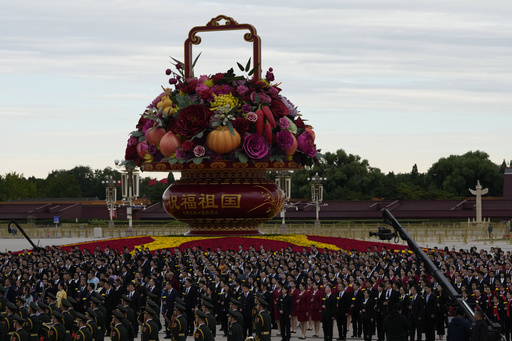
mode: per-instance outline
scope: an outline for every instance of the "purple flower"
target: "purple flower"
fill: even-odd
[[[145,134],[147,131],[153,127],[153,123],[154,123],[152,120],[148,119],[142,128],[142,132]]]
[[[172,71],[170,69],[166,69],[165,73],[167,74],[165,75],[170,75]]]
[[[171,84],[172,85],[177,83],[177,79],[173,78],[170,78],[169,80],[169,84]]]
[[[263,93],[260,93],[252,92],[250,96],[250,99],[254,102],[256,102],[256,96],[258,96],[260,104],[267,103],[271,102],[271,97]]]
[[[276,135],[277,144],[284,150],[288,150],[289,149],[293,146],[294,142],[294,138],[291,132],[287,130],[280,130]]]
[[[275,77],[274,79],[274,75],[270,70],[269,68],[269,71],[266,72],[266,79],[270,82],[274,81]]]
[[[177,150],[176,148],[175,155],[177,159],[186,159],[186,152],[184,151],[180,148],[178,148]]]
[[[148,153],[151,155],[155,155],[157,153],[158,149],[159,148],[155,145],[150,144],[148,149]]]
[[[277,96],[279,94],[279,90],[274,87],[270,87],[268,91],[271,96]]]
[[[200,145],[196,145],[193,150],[194,154],[196,157],[200,157],[204,156],[205,152],[206,151],[204,147]]]
[[[222,84],[220,85],[216,85],[211,88],[211,91],[216,95],[227,94],[231,93],[232,88],[228,85],[226,84]],[[212,99],[213,101],[213,96]]]
[[[281,130],[285,130],[289,128],[290,124],[290,122],[287,118],[283,117],[282,116],[279,120],[279,125]]]
[[[241,107],[241,111],[245,113],[249,113],[250,112],[252,108],[250,104],[245,103],[245,105],[244,103]]]
[[[138,139],[136,137],[132,136],[131,136],[128,141],[128,145],[131,146],[136,146],[138,143]]]
[[[313,138],[310,133],[306,131],[300,135],[299,135],[297,139],[298,145],[299,150],[303,152],[305,154],[310,157],[312,157],[316,156],[317,151],[314,142]]]
[[[250,157],[248,158],[256,159],[260,159],[266,156],[268,152],[268,147],[265,141],[264,137],[258,134],[250,134],[245,137],[243,145],[243,149],[245,153]]]
[[[286,97],[282,96],[281,95],[281,99],[284,104],[289,110],[288,116],[292,117],[296,117],[298,114],[297,106],[296,108]]]
[[[243,96],[244,95],[249,91],[248,87],[244,85],[241,85],[237,87],[237,91],[239,95]]]
[[[249,112],[247,115],[246,119],[250,122],[254,123],[255,122],[258,120],[258,117],[256,113],[254,112]]]
[[[179,69],[183,68],[183,64],[180,62],[176,64],[176,68]]]

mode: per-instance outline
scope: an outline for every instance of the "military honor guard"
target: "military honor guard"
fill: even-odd
[[[173,319],[170,331],[172,336],[172,341],[185,341],[187,336],[188,326],[187,320],[185,316],[186,307],[176,302],[174,306],[174,319]]]
[[[197,310],[196,312],[196,316],[195,323],[196,329],[194,332],[193,336],[195,341],[214,341],[213,336],[210,331],[205,322],[207,319],[207,315],[201,310]]]
[[[93,337],[88,327],[87,326],[87,320],[89,319],[87,316],[80,313],[76,313],[76,321],[78,328],[74,338],[74,341],[92,341]]]
[[[143,312],[144,316],[144,323],[141,328],[141,341],[159,341],[158,332],[158,327],[156,323],[153,319],[153,317],[156,313],[154,310],[148,307],[145,307]]]
[[[25,319],[20,316],[16,314],[13,317],[13,327],[14,331],[12,335],[11,336],[10,341],[28,341],[28,336],[27,332],[23,329],[23,326],[26,321]]]
[[[125,316],[120,312],[120,311],[116,310],[113,312],[113,316],[110,331],[111,331],[110,335],[111,339],[111,341],[123,341],[127,340],[128,334],[128,333],[125,327],[123,326],[122,321]]]
[[[227,340],[230,341],[236,341],[243,340],[243,336],[242,329],[240,325],[237,320],[238,320],[239,316],[235,310],[229,309],[228,312],[228,317],[229,329],[227,335]]]
[[[255,331],[256,338],[262,341],[271,341],[271,331],[272,325],[271,327],[272,320],[270,315],[267,311],[268,303],[262,296],[257,300],[256,308],[258,312],[255,318]]]

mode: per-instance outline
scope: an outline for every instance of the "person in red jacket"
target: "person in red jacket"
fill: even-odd
[[[313,291],[310,297],[310,311],[312,322],[313,320],[315,334],[313,336],[318,338],[319,334],[321,317],[322,307],[322,303],[323,291],[319,290],[317,282],[313,282]]]
[[[292,296],[293,302],[292,316],[291,323],[291,333],[296,333],[297,324],[298,318],[298,312],[297,308],[298,308],[297,300],[299,296],[299,289],[296,288],[296,282],[291,280],[290,284],[289,295]]]
[[[305,339],[306,335],[307,323],[309,319],[309,314],[308,307],[310,303],[310,298],[308,293],[306,290],[305,285],[302,281],[299,285],[298,293],[297,297],[295,301],[297,309],[297,318],[300,324],[301,333],[301,337],[298,339]]]

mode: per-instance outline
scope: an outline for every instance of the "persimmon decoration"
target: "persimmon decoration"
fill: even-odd
[[[220,154],[224,154],[229,153],[238,148],[241,142],[241,138],[238,132],[233,128],[234,136],[227,126],[217,126],[217,128],[208,134],[206,142],[206,146],[213,151]]]

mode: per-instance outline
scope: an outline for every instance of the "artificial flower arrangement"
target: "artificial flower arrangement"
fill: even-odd
[[[250,69],[250,59],[245,67],[238,62],[238,68],[248,76],[235,75],[233,68],[223,73],[184,79],[184,64],[173,58],[176,71],[166,70],[171,88],[167,88],[152,101],[140,118],[135,131],[131,132],[127,145],[124,164],[128,167],[140,166],[145,162],[167,162],[171,164],[193,162],[197,164],[222,160],[246,163],[252,161],[292,161],[304,165],[311,165],[316,162],[320,156],[315,144],[315,134],[311,127],[305,123],[296,107],[285,97],[281,95],[280,84],[274,83],[274,76],[272,68],[267,71],[265,78],[258,80],[252,76],[256,68]]]

